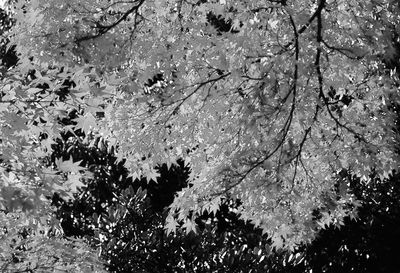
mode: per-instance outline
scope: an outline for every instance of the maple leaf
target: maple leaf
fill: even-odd
[[[96,128],[96,120],[92,113],[89,112],[84,115],[85,116],[80,116],[74,120],[78,123],[77,124],[75,127],[76,129],[80,129],[86,134],[88,134],[94,128]]]
[[[73,162],[73,160],[71,156],[68,160],[64,161],[62,158],[56,159],[55,163],[56,163],[58,170],[68,173],[74,173],[76,174],[83,170],[87,169],[85,168],[80,166],[80,164],[82,161]]]
[[[79,174],[75,173],[71,173],[67,175],[69,176],[68,177],[66,182],[65,182],[68,186],[68,187],[71,191],[73,193],[77,192],[79,188],[81,188],[85,186],[85,184],[80,180],[82,180],[82,176]]]
[[[185,222],[182,226],[182,227],[185,231],[187,235],[188,234],[192,231],[195,233],[197,233],[196,227],[197,227],[196,223],[192,220],[188,219],[187,218]]]
[[[147,182],[148,182],[152,181],[157,182],[157,178],[161,176],[160,175],[157,171],[153,169],[149,169],[144,172],[144,176],[146,177]]]
[[[174,233],[175,232],[177,227],[179,226],[175,219],[173,218],[175,217],[168,216],[166,220],[166,224],[164,228],[165,228],[168,236],[170,233]]]

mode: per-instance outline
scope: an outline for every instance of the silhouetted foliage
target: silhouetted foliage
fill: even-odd
[[[251,269],[255,272],[279,272],[281,267],[277,261],[287,260],[289,256],[285,253],[278,254],[274,259],[267,258],[273,251],[266,236],[252,225],[239,219],[235,210],[239,202],[227,199],[215,215],[206,213],[196,221],[198,223],[197,234],[192,232],[188,234],[180,233],[166,235],[164,228],[167,207],[171,203],[176,192],[187,185],[189,170],[182,161],[168,169],[165,164],[159,167],[160,176],[157,182],[142,180],[132,181],[122,162],[117,163],[115,158],[98,139],[89,146],[74,140],[69,136],[65,136],[66,140],[55,145],[51,161],[61,157],[65,159],[72,155],[73,161],[81,161],[81,166],[88,166],[94,174],[93,178],[85,182],[86,186],[77,193],[74,200],[64,201],[56,192],[52,198],[52,204],[57,207],[57,215],[66,236],[84,237],[94,246],[98,247],[102,256],[107,262],[106,266],[110,272],[208,272],[216,270],[234,272],[247,272]]]
[[[15,21],[9,16],[6,11],[0,8],[0,36],[2,36],[0,40],[0,59],[1,61],[0,66],[2,66],[3,67],[1,73],[3,73],[9,68],[17,64],[18,58],[16,55],[15,47],[14,45],[9,48],[8,47],[9,40],[8,38],[4,38],[2,35],[11,28]]]
[[[239,31],[232,28],[232,20],[228,19],[226,19],[221,15],[216,15],[212,12],[209,12],[207,15],[207,22],[217,30],[218,35],[220,35],[223,33],[229,32],[234,33],[238,33]]]

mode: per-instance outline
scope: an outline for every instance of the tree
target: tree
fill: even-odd
[[[283,247],[292,248],[298,243],[312,239],[320,227],[314,224],[312,212],[325,205],[326,197],[333,195],[338,171],[345,169],[366,181],[372,171],[384,180],[398,167],[398,156],[393,149],[398,143],[398,136],[394,132],[394,114],[389,107],[398,100],[397,75],[385,67],[385,58],[393,55],[392,36],[398,31],[399,9],[396,1],[384,0],[377,4],[373,1],[312,0],[292,1],[150,1],[143,0],[121,1],[20,1],[14,4],[16,24],[7,35],[21,60],[3,81],[2,88],[6,94],[2,99],[2,158],[12,166],[12,173],[18,173],[18,181],[34,204],[40,204],[40,195],[58,191],[67,196],[79,183],[79,177],[89,177],[90,173],[77,163],[64,158],[44,172],[40,167],[41,159],[51,153],[52,145],[63,132],[81,130],[85,135],[84,141],[95,135],[101,136],[109,148],[117,150],[117,161],[122,162],[134,178],[145,177],[148,181],[158,179],[157,164],[173,165],[180,157],[191,166],[190,184],[180,192],[171,205],[167,221],[168,233],[183,223],[188,230],[196,230],[196,218],[219,207],[226,196],[240,202],[238,212],[244,221],[250,221],[269,235],[277,248]],[[356,198],[347,189],[322,217],[322,223],[340,223],[343,217],[354,213]],[[150,90],[144,85],[157,74],[161,74],[164,84]],[[57,90],[63,87],[65,80],[72,80],[76,86],[63,98]],[[64,126],[59,121],[73,110],[77,113],[76,123]],[[34,78],[25,78],[34,70]]]
[[[1,222],[0,243],[1,250],[0,259],[0,268],[1,272],[11,273],[20,272],[48,272],[52,271],[61,272],[104,272],[102,263],[95,252],[89,247],[83,239],[76,239],[66,238],[62,236],[62,230],[56,220],[49,215],[49,217],[42,217],[39,222],[29,215],[22,213],[8,213],[0,212],[0,218]]]
[[[96,254],[82,239],[76,239],[66,238],[62,229],[53,213],[54,209],[45,203],[33,210],[35,203],[27,193],[32,185],[18,185],[19,179],[22,173],[15,173],[14,162],[7,161],[7,154],[0,156],[0,167],[2,171],[0,206],[1,207],[0,216],[1,227],[0,238],[1,243],[0,272],[39,272],[54,270],[61,272],[104,272],[102,263]],[[6,75],[6,71],[14,67],[18,61],[15,50],[15,46],[9,45],[9,39],[2,36],[0,47],[0,57],[1,63],[0,72],[3,80]],[[6,10],[0,9],[1,35],[11,29],[15,22]],[[1,99],[10,95],[6,90],[2,90]],[[1,126],[13,126],[6,123]],[[39,194],[38,197],[45,198]]]
[[[349,187],[355,195],[364,205],[357,214],[357,219],[347,217],[340,228],[333,225],[319,232],[317,239],[310,245],[302,245],[293,253],[281,253],[272,249],[266,235],[262,236],[261,230],[243,222],[235,212],[237,205],[225,202],[215,216],[208,214],[202,215],[197,222],[199,226],[198,234],[190,233],[186,235],[182,233],[166,236],[162,229],[165,219],[165,213],[160,214],[172,201],[174,193],[186,184],[183,180],[187,179],[188,173],[177,171],[176,166],[168,171],[165,165],[160,170],[160,177],[157,184],[153,182],[139,181],[134,182],[127,177],[128,172],[121,164],[114,165],[114,160],[105,149],[100,150],[98,145],[88,147],[77,142],[66,142],[58,145],[52,158],[56,159],[62,155],[67,158],[72,157],[98,169],[94,180],[89,182],[88,187],[78,194],[72,202],[67,202],[53,199],[59,208],[58,213],[63,229],[68,236],[83,236],[98,245],[110,271],[115,272],[207,272],[211,271],[242,272],[307,272],[311,270],[317,272],[387,272],[392,268],[397,268],[397,247],[396,232],[399,218],[397,204],[399,199],[396,175],[383,183],[378,177],[371,177],[371,181],[364,183],[343,170],[335,187],[339,197],[343,187]],[[335,201],[325,196],[326,205],[314,213],[315,222],[321,220],[322,213],[326,213]],[[115,209],[123,203],[124,209]],[[137,189],[141,186],[145,191]]]
[[[341,176],[346,179],[358,198],[364,205],[359,209],[358,218],[354,219],[347,217],[344,220],[344,224],[340,229],[334,226],[330,226],[325,229],[320,231],[317,238],[310,245],[304,245],[298,248],[295,255],[300,255],[302,258],[301,262],[293,267],[284,270],[284,272],[360,272],[396,272],[399,266],[399,262],[397,258],[399,254],[398,247],[399,242],[398,230],[398,226],[400,218],[399,211],[399,197],[398,174],[393,175],[389,180],[384,183],[377,177],[372,177],[370,183],[360,183],[359,179],[355,179],[349,176],[344,171]]]
[[[203,214],[196,222],[199,226],[197,234],[191,232],[187,234],[183,232],[166,235],[163,228],[167,214],[165,209],[172,203],[174,194],[187,184],[188,170],[182,161],[168,169],[166,164],[157,168],[160,174],[157,184],[152,180],[149,184],[145,179],[134,181],[128,177],[128,172],[121,163],[115,164],[115,157],[104,149],[99,149],[97,145],[86,145],[71,141],[58,143],[51,160],[61,157],[71,158],[91,167],[95,177],[85,182],[86,187],[81,188],[73,200],[65,201],[57,195],[53,196],[52,202],[57,208],[57,217],[66,236],[83,238],[98,248],[107,269],[111,272],[211,272],[219,271],[240,272],[280,272],[283,268],[288,269],[290,264],[287,253],[272,254],[268,236],[262,235],[262,231],[245,222],[234,212],[238,204],[227,199],[216,214]],[[301,256],[297,254],[296,259],[292,257],[290,261],[294,264],[299,262]]]

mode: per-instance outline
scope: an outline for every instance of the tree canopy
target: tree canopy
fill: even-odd
[[[399,102],[397,65],[393,58],[398,57],[400,9],[396,0],[371,1],[315,0],[287,1],[229,1],[136,0],[124,1],[105,0],[67,1],[32,0],[8,2],[8,11],[15,20],[14,26],[2,34],[9,40],[8,48],[16,51],[18,62],[2,74],[0,107],[2,178],[1,202],[5,211],[21,210],[40,215],[54,192],[67,199],[94,176],[91,167],[73,158],[57,158],[49,164],[47,158],[51,156],[57,141],[79,141],[116,154],[116,160],[129,170],[130,177],[156,181],[159,173],[156,167],[165,164],[169,168],[182,159],[190,169],[189,185],[179,191],[170,207],[165,228],[168,233],[182,227],[188,233],[196,230],[196,219],[205,213],[216,213],[227,198],[238,201],[237,214],[270,236],[274,247],[293,249],[296,244],[312,240],[318,230],[332,224],[341,226],[344,216],[356,217],[360,203],[349,187],[347,180],[340,177],[340,171],[345,170],[363,182],[369,181],[372,173],[383,181],[399,168],[396,106]],[[316,210],[323,211],[316,222],[313,214]],[[71,139],[63,140],[67,133]]]

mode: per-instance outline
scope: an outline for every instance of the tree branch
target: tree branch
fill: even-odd
[[[84,41],[91,40],[95,39],[103,35],[119,24],[123,21],[126,20],[129,15],[137,11],[144,2],[146,0],[140,0],[137,4],[128,10],[117,20],[113,23],[109,25],[103,25],[97,22],[96,25],[97,30],[98,28],[98,32],[96,34],[84,36],[76,39],[75,38],[74,43],[79,44]]]

